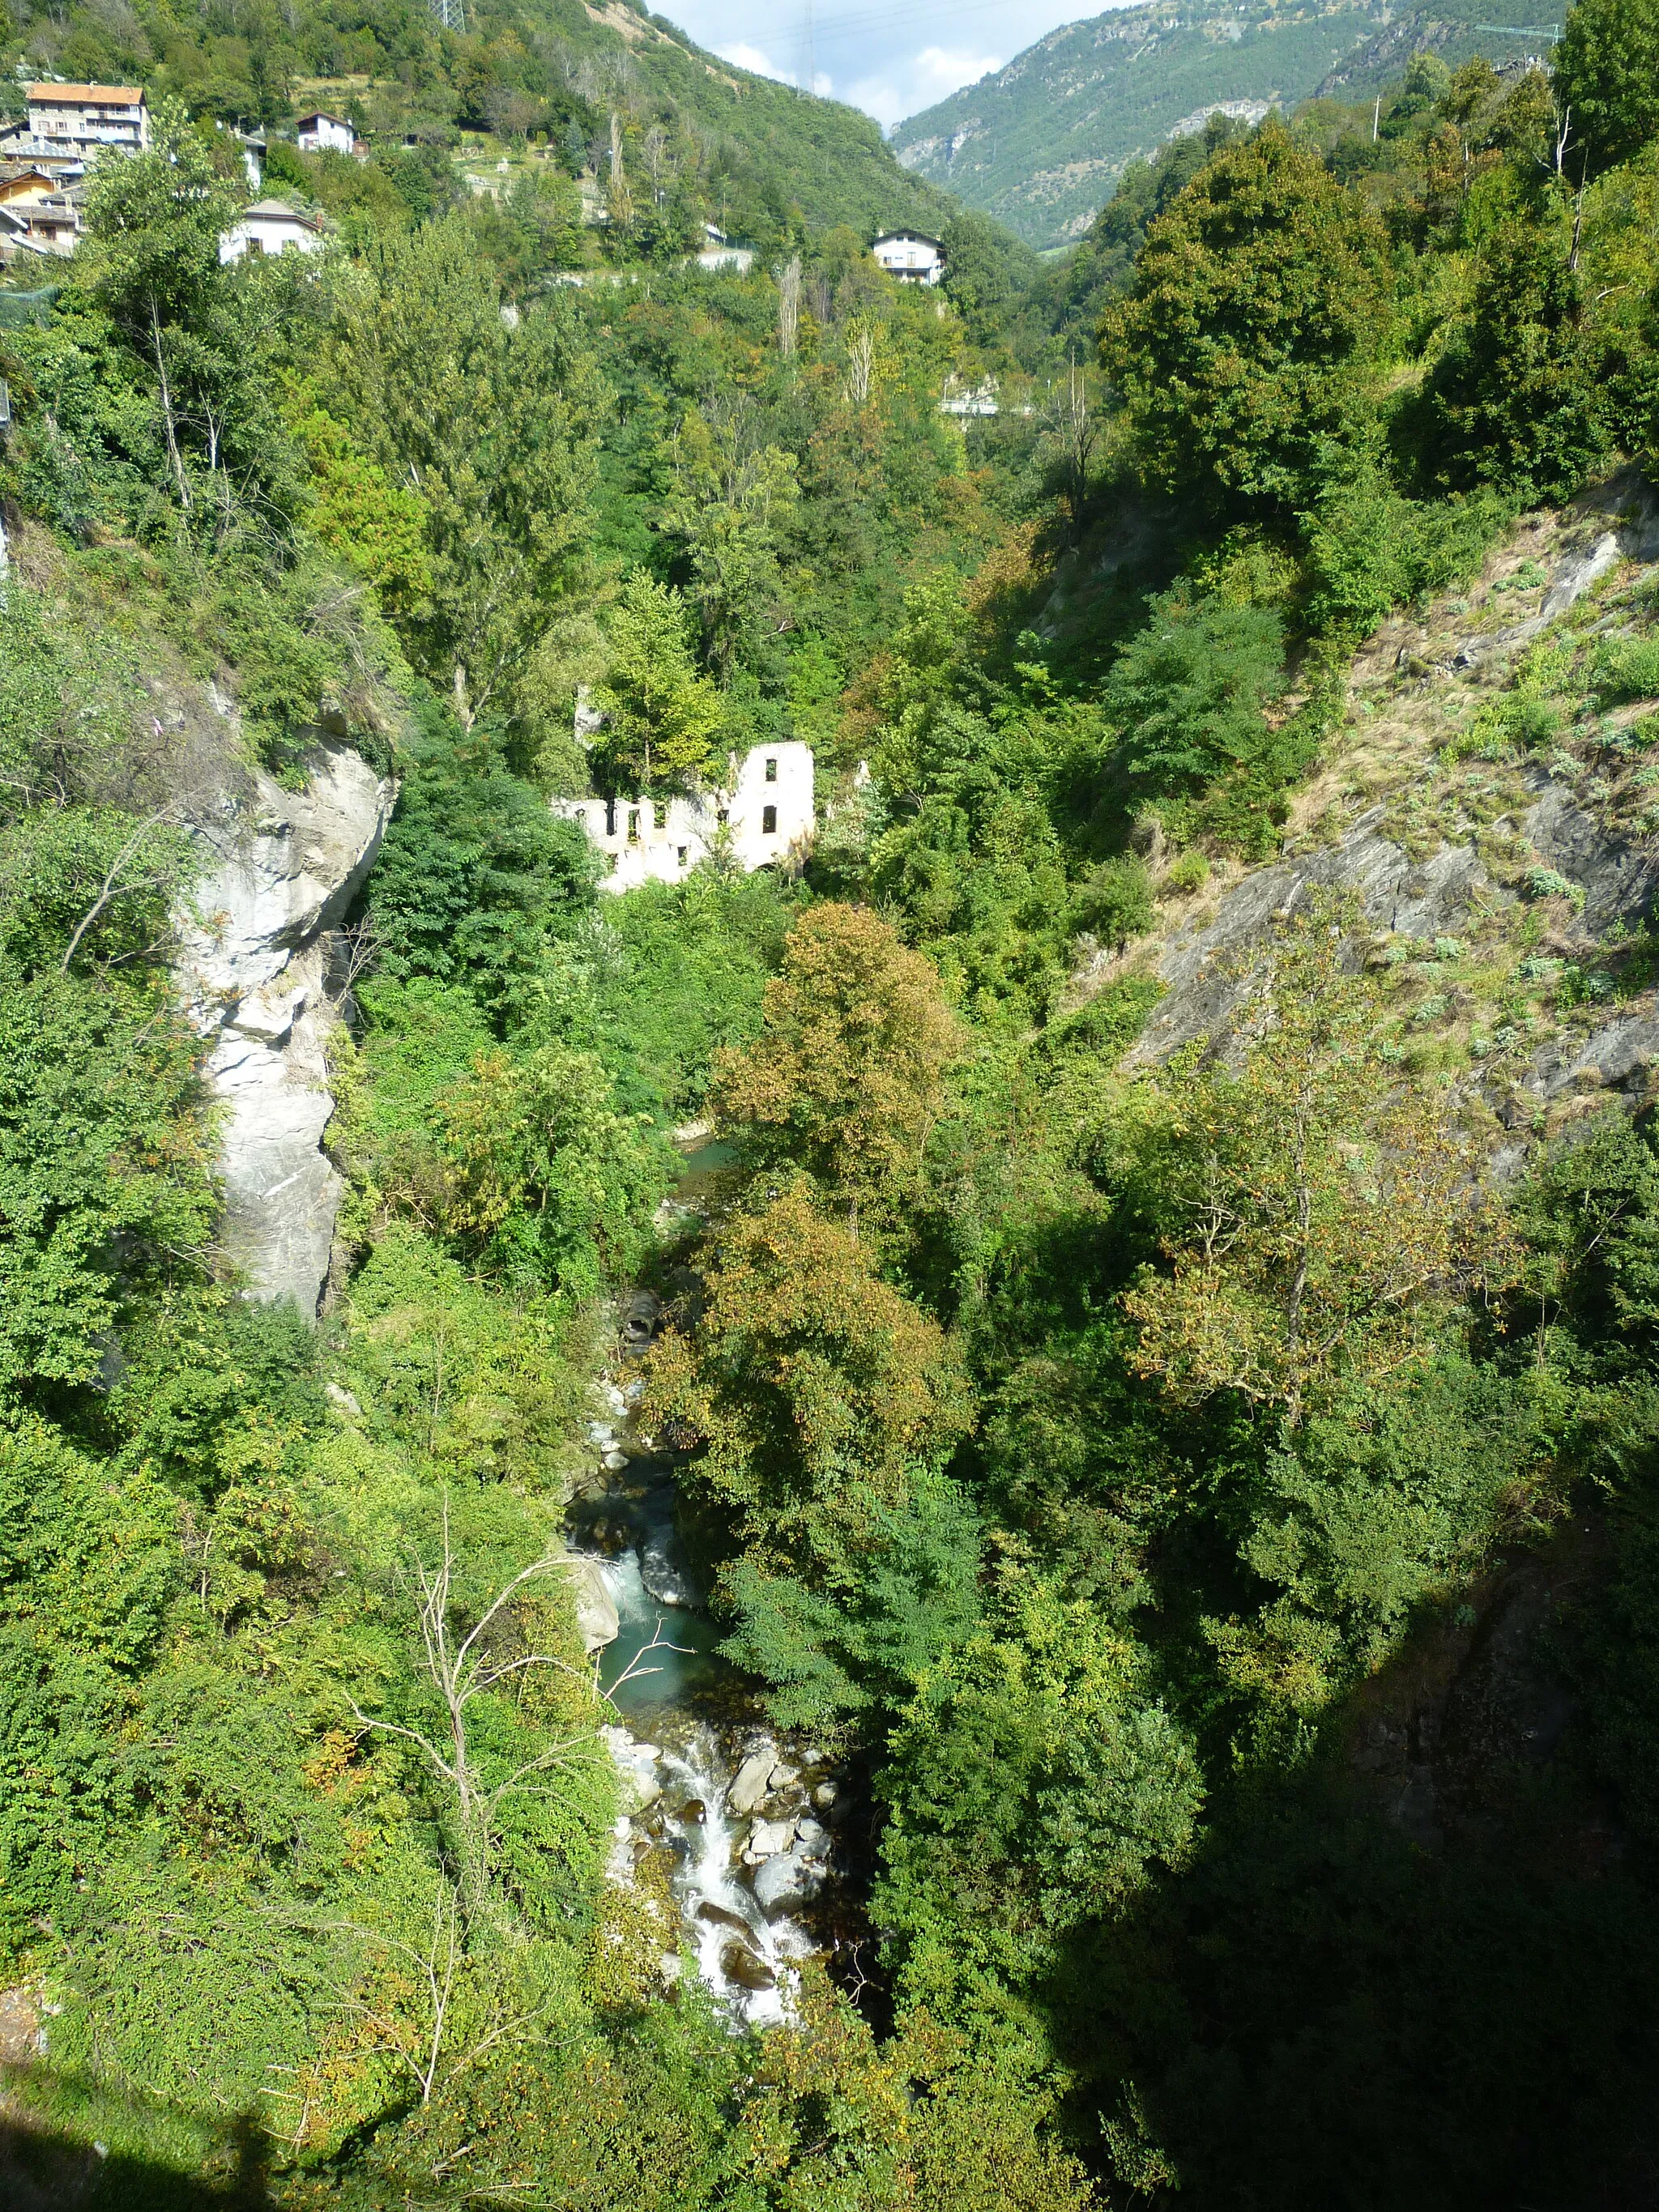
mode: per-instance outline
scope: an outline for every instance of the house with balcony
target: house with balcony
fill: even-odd
[[[110,147],[131,153],[146,149],[150,139],[149,115],[142,88],[71,83],[35,83],[26,87],[28,137],[59,152],[72,152],[83,161],[94,160]]]
[[[350,155],[356,149],[356,134],[350,122],[324,111],[313,111],[299,118],[296,126],[296,141],[301,150],[313,153],[332,151]]]
[[[884,233],[874,240],[870,251],[880,267],[902,283],[935,286],[942,281],[945,265],[945,250],[940,240],[908,228]]]

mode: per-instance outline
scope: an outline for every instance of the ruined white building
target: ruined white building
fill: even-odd
[[[793,869],[803,863],[811,844],[814,823],[814,757],[810,745],[792,740],[754,747],[740,758],[730,754],[723,784],[686,797],[556,799],[551,803],[556,814],[582,822],[592,843],[613,863],[600,888],[617,893],[649,881],[677,883],[717,846],[748,872],[769,866]]]

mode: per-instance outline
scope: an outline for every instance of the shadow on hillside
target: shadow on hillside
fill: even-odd
[[[116,2103],[104,2089],[95,2092],[97,2117],[83,2135],[49,2111],[36,2109],[26,2069],[7,2069],[7,2087],[0,2091],[0,2205],[7,2212],[251,2212],[268,2205],[266,2142],[251,2120],[240,2119],[226,2130],[197,2172],[186,2172],[160,2157],[100,2142],[94,2129],[101,2124],[115,2135]],[[157,2117],[152,2110],[133,2106],[137,2135]],[[75,2089],[76,2084],[54,2082],[42,2087],[50,2092]]]
[[[1619,1560],[1608,1527],[1580,1523],[1491,1577],[1471,1612],[1433,1624],[1346,1709],[1340,1747],[1312,1771],[1243,1794],[1218,1814],[1204,1854],[1130,1919],[1082,1949],[1050,1993],[1068,2058],[1082,2079],[1081,2112],[1124,2122],[1132,2081],[1146,2130],[1180,2178],[1176,2197],[1149,2160],[1146,2202],[1234,2212],[1649,2212],[1659,2200],[1659,1882],[1651,1854],[1625,1831],[1589,1761],[1586,1710],[1571,1685],[1587,1619],[1604,1605]],[[1629,1644],[1632,1668],[1652,1667],[1638,1640]]]

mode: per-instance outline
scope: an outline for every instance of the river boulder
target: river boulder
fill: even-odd
[[[727,1792],[727,1805],[732,1814],[740,1818],[750,1815],[765,1796],[775,1755],[773,1747],[766,1746],[744,1759],[733,1778]]]

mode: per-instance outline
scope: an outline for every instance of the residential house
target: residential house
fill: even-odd
[[[256,202],[245,210],[234,226],[220,238],[220,259],[222,265],[250,255],[278,254],[287,251],[311,252],[325,243],[321,223],[300,213],[282,200],[269,198]]]
[[[870,251],[883,270],[904,283],[936,285],[942,281],[946,259],[941,241],[912,230],[903,229],[884,233],[875,240]]]
[[[59,189],[82,182],[86,175],[87,158],[67,141],[49,141],[36,137],[25,118],[0,129],[0,164],[36,167],[51,174]]]
[[[301,117],[296,126],[297,143],[302,151],[315,153],[328,150],[350,155],[356,150],[356,134],[349,122],[322,111],[315,111]]]
[[[42,165],[0,166],[0,210],[6,217],[3,243],[15,250],[4,258],[13,258],[16,247],[65,258],[74,253],[83,224],[82,190],[79,185],[65,186]]]
[[[25,208],[0,205],[0,269],[10,268],[21,254],[44,255],[50,250],[32,237],[28,215]]]
[[[63,151],[75,151],[83,161],[94,159],[108,147],[135,153],[149,145],[149,116],[142,88],[70,83],[39,83],[27,86],[28,134],[33,139]]]
[[[62,189],[59,179],[40,163],[27,162],[21,164],[0,164],[0,205],[15,205],[33,201]]]
[[[811,746],[793,739],[754,747],[741,757],[731,754],[722,784],[684,797],[554,799],[553,812],[582,823],[592,844],[612,863],[599,888],[607,892],[622,892],[649,881],[679,883],[700,860],[716,849],[726,853],[748,872],[770,866],[793,873],[803,864],[811,846],[814,825],[814,757]]]

